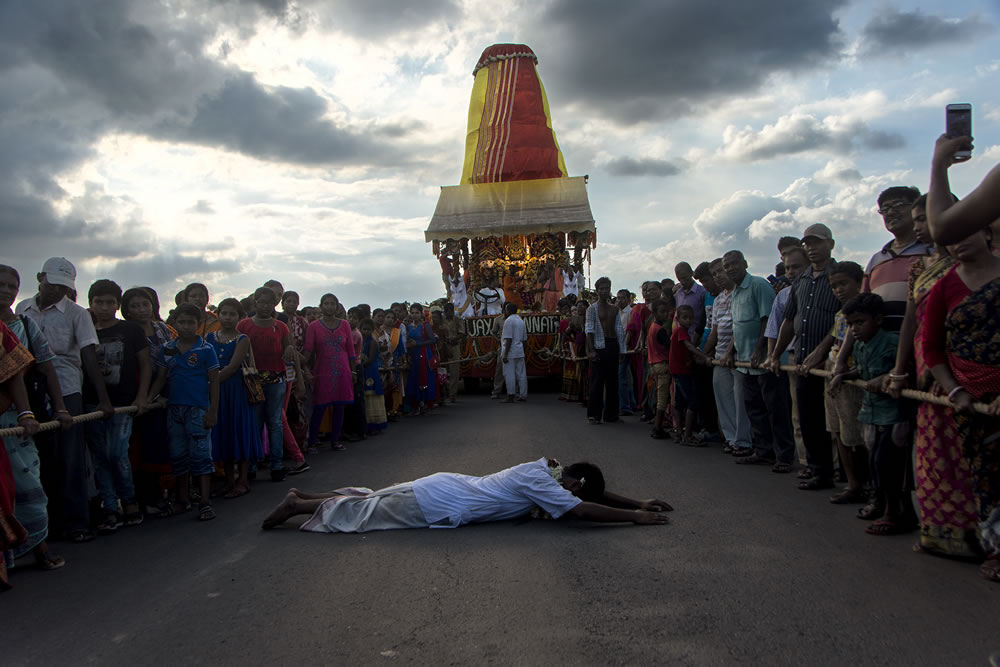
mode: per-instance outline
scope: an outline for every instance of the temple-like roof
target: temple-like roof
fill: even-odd
[[[445,241],[449,239],[492,237],[546,233],[597,231],[586,188],[586,177],[571,177],[527,180],[452,186],[443,187],[435,212],[425,233],[425,241]]]

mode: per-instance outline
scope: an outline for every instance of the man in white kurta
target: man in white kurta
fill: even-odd
[[[328,493],[308,494],[293,489],[265,520],[262,527],[270,530],[295,515],[312,514],[300,529],[313,532],[357,532],[418,527],[452,528],[471,523],[499,521],[525,516],[538,507],[554,519],[570,514],[586,520],[646,524],[664,524],[668,520],[661,512],[673,510],[667,503],[654,499],[639,501],[607,492],[601,470],[590,463],[577,463],[564,468],[552,459],[542,458],[481,477],[442,472],[377,491],[359,487],[347,488]]]
[[[524,347],[527,341],[526,325],[517,313],[517,305],[509,301],[504,307],[504,311],[507,316],[504,321],[501,338],[502,352],[501,360],[506,387],[507,397],[504,402],[514,402],[516,393],[518,401],[527,401],[527,382],[525,352]]]

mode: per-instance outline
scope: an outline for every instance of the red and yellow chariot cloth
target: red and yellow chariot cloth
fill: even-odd
[[[537,58],[529,46],[521,44],[496,44],[484,50],[473,72],[475,78],[470,104],[465,158],[461,184],[475,184],[568,177],[568,172],[553,129],[547,97],[536,67]]]

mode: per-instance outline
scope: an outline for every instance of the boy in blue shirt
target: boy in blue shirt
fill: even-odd
[[[870,451],[870,465],[876,494],[875,505],[881,512],[876,511],[875,516],[882,516],[864,530],[873,535],[901,534],[915,529],[918,524],[906,482],[911,453],[910,424],[902,408],[902,402],[880,392],[883,380],[894,367],[899,335],[881,328],[885,306],[882,297],[872,293],[862,293],[845,303],[842,310],[856,342],[853,351],[856,369],[836,376],[831,382],[830,391],[835,394],[843,381],[859,377],[867,383],[857,419],[863,425],[865,442]]]
[[[155,396],[167,384],[169,445],[172,470],[177,479],[178,514],[191,510],[190,476],[198,476],[201,498],[199,506],[199,520],[206,521],[215,518],[214,508],[208,503],[211,475],[214,469],[212,456],[211,429],[216,424],[219,398],[219,363],[215,350],[197,334],[201,314],[193,304],[180,304],[174,312],[174,325],[179,338],[164,345],[154,361],[159,371],[150,393]]]

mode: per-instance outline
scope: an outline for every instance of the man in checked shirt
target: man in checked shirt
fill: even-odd
[[[835,243],[831,230],[824,224],[815,224],[807,227],[801,239],[811,266],[793,284],[778,338],[766,365],[773,372],[779,369],[781,356],[794,336],[797,341],[794,362],[799,365],[819,344],[831,329],[835,314],[841,307],[829,284],[830,271],[837,262],[831,257]],[[833,463],[832,442],[823,420],[810,419],[810,415],[824,414],[824,378],[802,373],[793,378],[803,438],[812,474],[811,478],[804,477],[798,488],[804,490],[817,490],[833,488]]]

